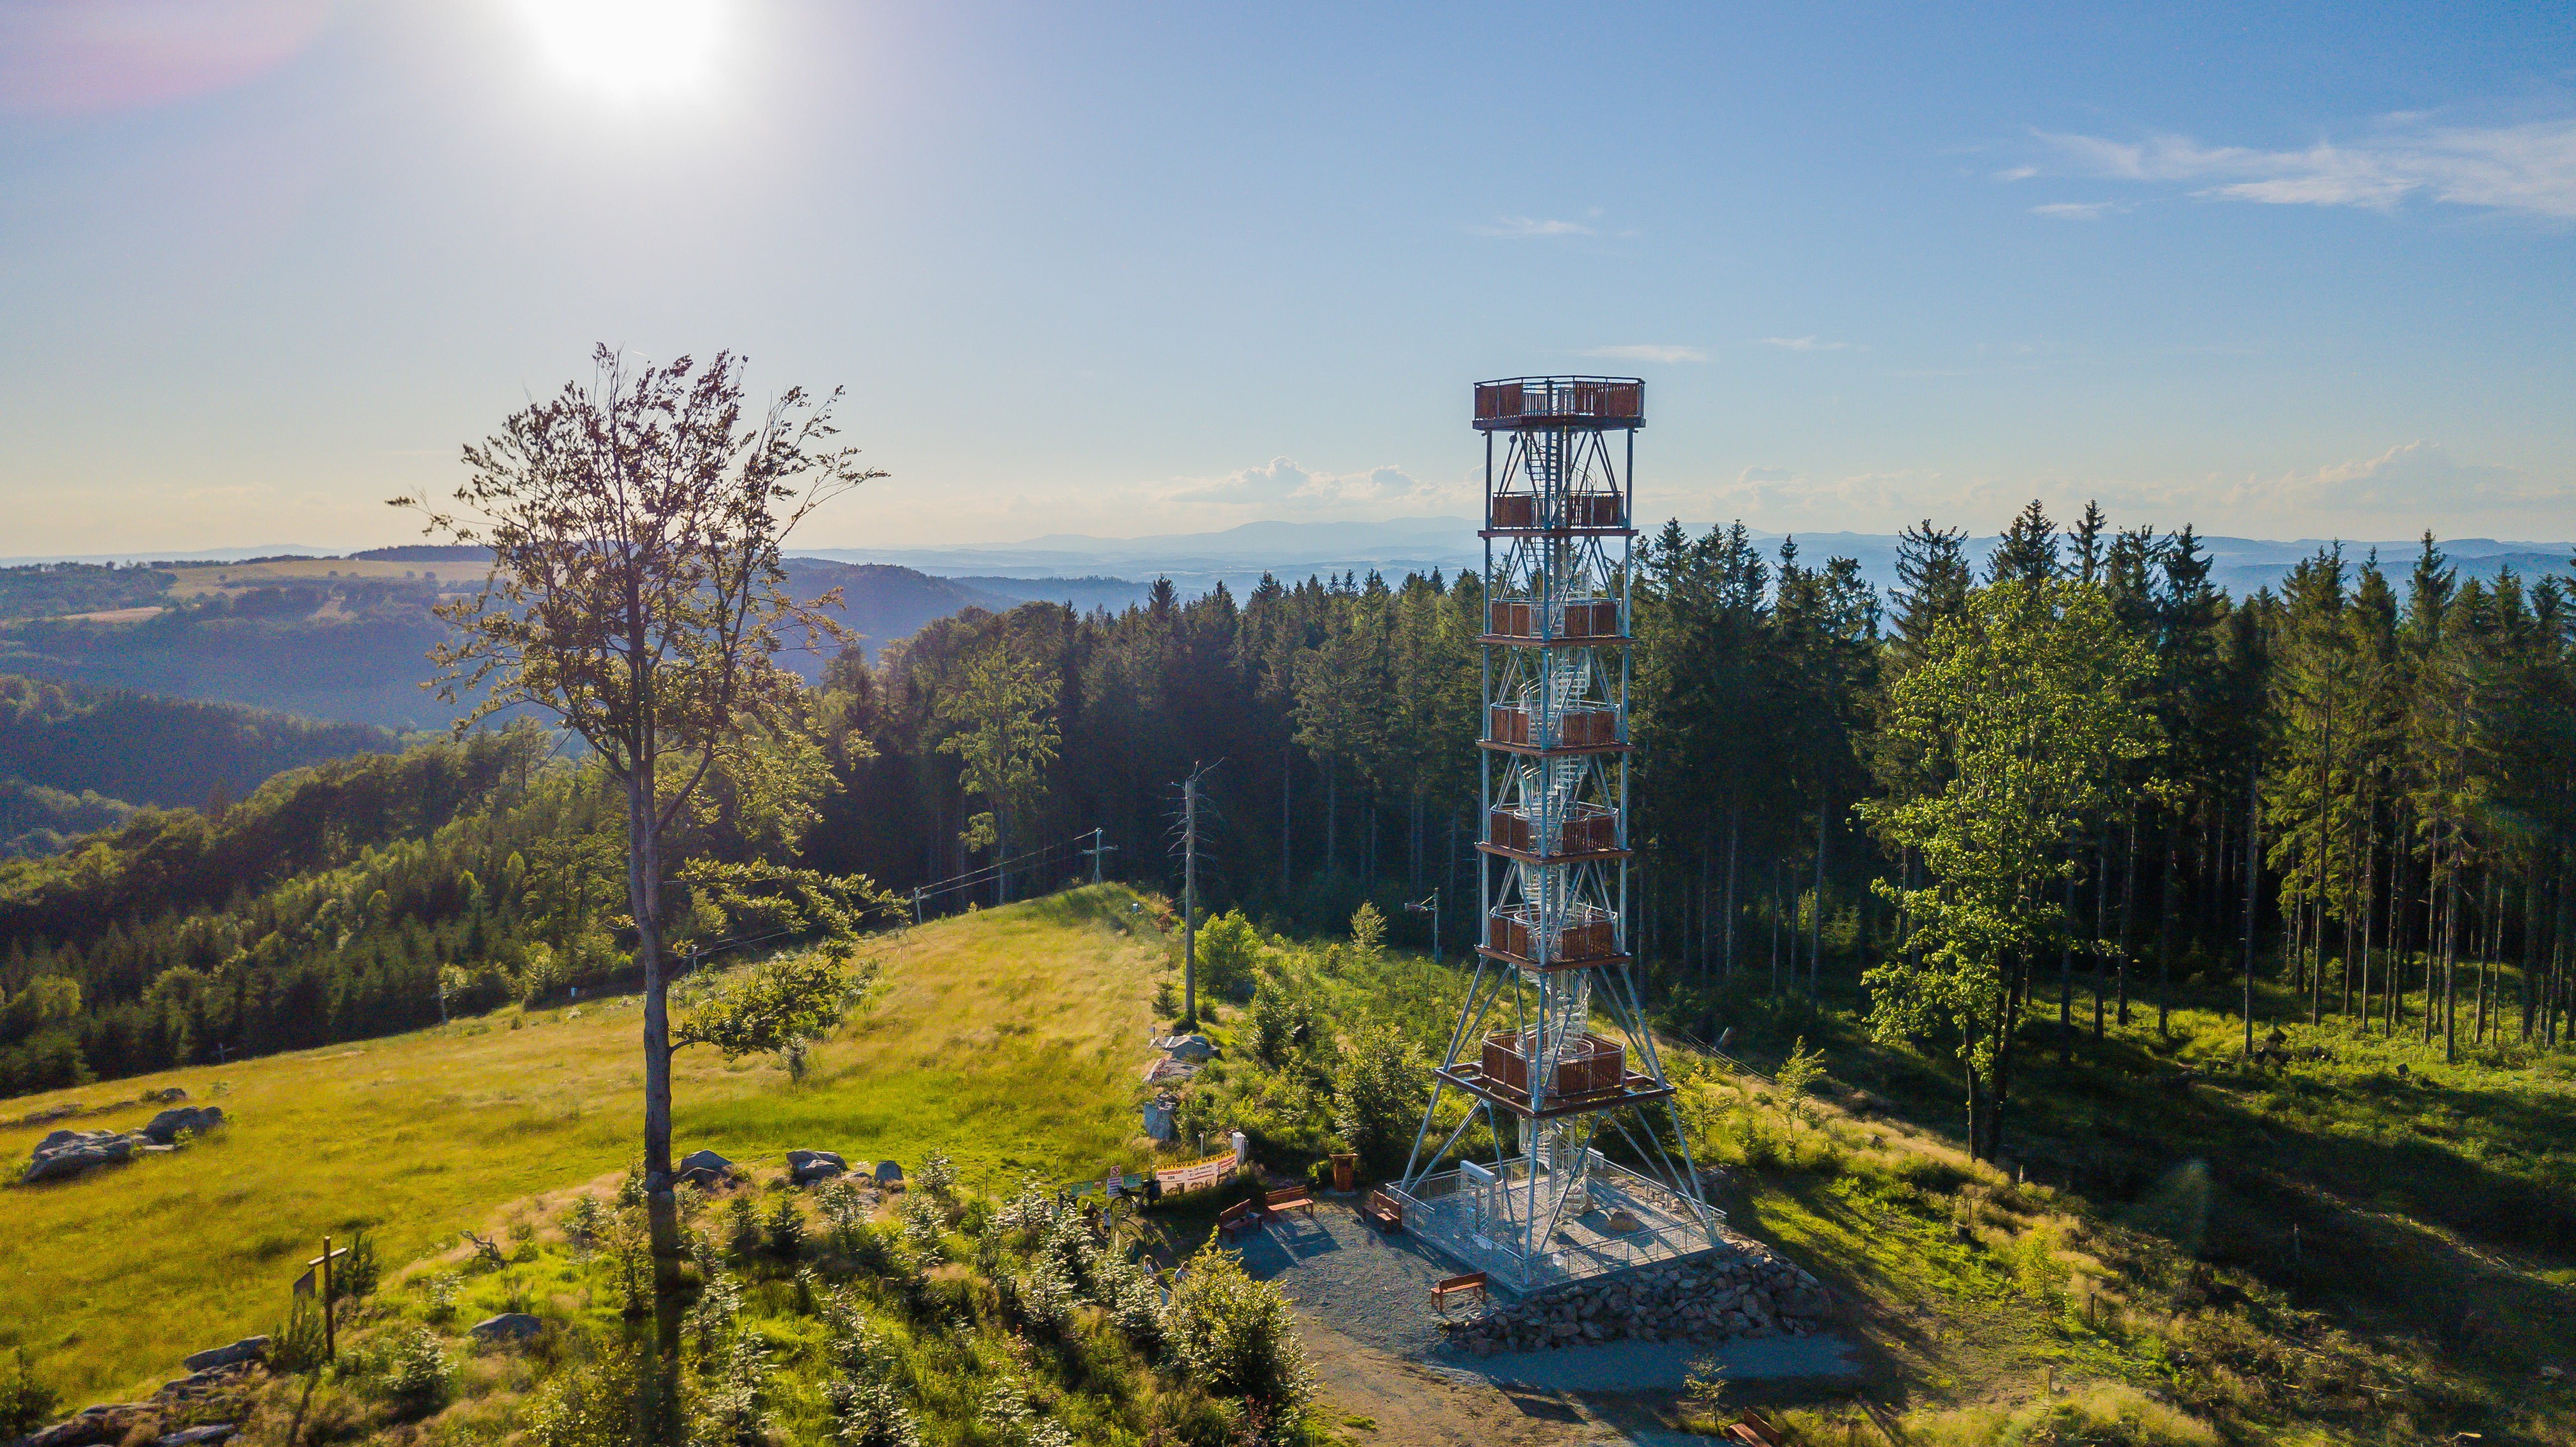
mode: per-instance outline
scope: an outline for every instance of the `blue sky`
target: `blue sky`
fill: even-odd
[[[458,445],[578,373],[594,340],[652,356],[747,352],[755,388],[847,386],[846,429],[892,476],[812,524],[812,545],[901,545],[1200,530],[1246,521],[1462,513],[1481,452],[1467,424],[1469,382],[1531,371],[1625,372],[1650,381],[1640,483],[1654,512],[1773,528],[1884,530],[1925,515],[1991,532],[2023,498],[2102,499],[2117,520],[2264,536],[2576,535],[2576,8],[2008,9],[864,5],[761,0],[0,0],[0,497],[9,553],[406,541],[384,496],[454,485]]]

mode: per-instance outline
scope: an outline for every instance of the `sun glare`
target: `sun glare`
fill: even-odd
[[[616,94],[635,95],[691,89],[704,79],[723,28],[725,0],[519,0],[519,6],[545,59],[570,78]]]

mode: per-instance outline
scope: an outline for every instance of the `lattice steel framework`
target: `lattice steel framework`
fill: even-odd
[[[1539,1279],[1566,1223],[1586,1213],[1605,1122],[1624,1139],[1641,1175],[1673,1192],[1680,1219],[1711,1245],[1719,1217],[1707,1206],[1633,980],[1627,943],[1630,582],[1635,431],[1644,424],[1639,379],[1549,376],[1477,384],[1474,423],[1486,439],[1481,841],[1478,845],[1482,928],[1476,973],[1399,1190],[1423,1201],[1466,1200],[1476,1248],[1518,1259],[1523,1280]],[[1494,1164],[1463,1162],[1454,1183],[1439,1168],[1478,1118],[1493,1128]],[[1446,1094],[1468,1098],[1467,1116],[1426,1154]]]

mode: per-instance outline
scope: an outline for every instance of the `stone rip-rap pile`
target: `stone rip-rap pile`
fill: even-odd
[[[1513,1302],[1498,1301],[1477,1316],[1453,1318],[1444,1325],[1458,1345],[1480,1356],[1502,1351],[1579,1345],[1617,1340],[1719,1342],[1733,1339],[1808,1335],[1832,1308],[1831,1295],[1812,1275],[1755,1242],[1740,1240],[1713,1256],[1630,1270],[1552,1288]]]

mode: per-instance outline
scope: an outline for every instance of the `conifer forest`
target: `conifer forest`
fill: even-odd
[[[1987,548],[1931,522],[1905,532],[1896,585],[1882,597],[1853,562],[1669,523],[1641,544],[1633,579],[1630,942],[1649,1001],[1675,1030],[1723,1032],[1732,1000],[1834,1000],[1857,1006],[1882,1035],[1936,1043],[1968,1076],[1973,1145],[1990,1151],[2005,1123],[2015,1057],[2194,999],[2295,998],[2300,1018],[2466,1050],[2502,1040],[2554,1046],[2567,1021],[2576,667],[2564,579],[2462,576],[2430,536],[2404,558],[2322,548],[2274,591],[2225,595],[2192,531],[2051,518],[2034,502]],[[844,647],[804,697],[804,724],[725,764],[686,853],[864,874],[933,915],[986,906],[1089,877],[1096,835],[1107,874],[1177,888],[1180,780],[1204,766],[1199,903],[1294,931],[1328,931],[1371,900],[1404,942],[1461,956],[1475,944],[1479,579],[1437,574],[1280,580],[1184,599],[1167,583],[1121,614],[1040,603],[942,618],[906,640]],[[288,770],[235,802],[141,811],[52,855],[0,864],[0,1088],[14,1092],[387,1032],[621,978],[622,803],[557,737],[528,724]],[[734,942],[672,920],[678,947],[722,951]],[[2271,1020],[2247,1019],[2245,1049],[2262,1050]]]

